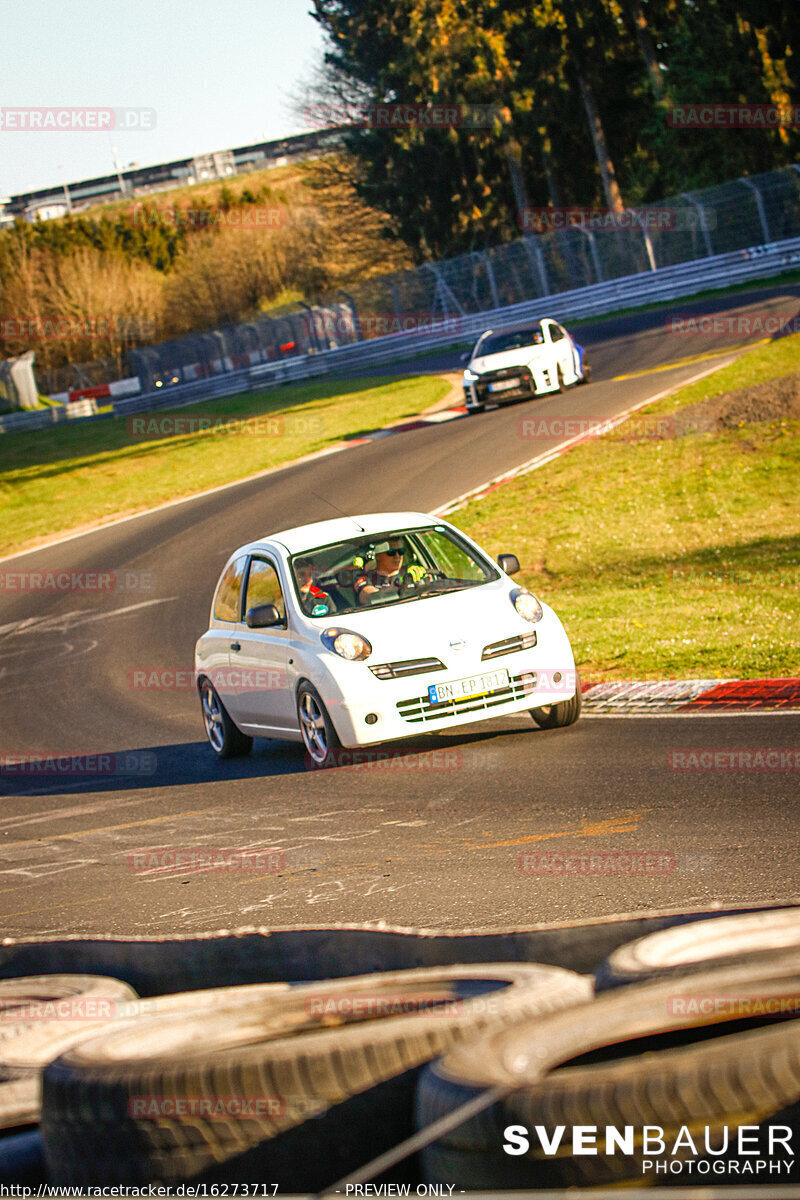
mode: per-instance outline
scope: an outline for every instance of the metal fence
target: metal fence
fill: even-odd
[[[305,303],[243,323],[128,351],[122,374],[138,378],[143,394],[283,362],[373,340],[396,332],[424,336],[429,325],[447,318],[464,323],[468,317],[546,299],[548,310],[556,310],[552,298],[574,296],[586,289],[713,258],[800,236],[800,164],[786,169],[679,196],[633,210],[630,228],[621,228],[601,210],[585,211],[576,227],[564,213],[564,228],[528,234],[510,243],[364,281],[325,297],[318,304]],[[108,383],[121,377],[116,359],[73,365],[71,381],[60,370],[57,387],[52,386],[46,372],[39,371],[40,388],[52,395],[57,390]],[[548,224],[547,209],[521,214],[522,223]]]

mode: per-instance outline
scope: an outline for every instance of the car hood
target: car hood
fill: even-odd
[[[470,589],[406,602],[392,603],[383,608],[344,614],[320,625],[320,629],[334,626],[357,633],[369,640],[373,648],[368,664],[433,656],[440,658],[448,667],[455,666],[462,649],[453,647],[452,643],[464,642],[466,650],[531,630],[530,624],[517,614],[509,597],[514,586],[506,578]]]
[[[527,365],[546,353],[546,348],[542,346],[528,346],[489,355],[480,356],[472,360],[468,365],[471,370],[479,374],[511,367]]]

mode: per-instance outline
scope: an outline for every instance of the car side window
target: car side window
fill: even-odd
[[[215,597],[213,611],[215,619],[230,622],[240,621],[240,599],[243,575],[247,560],[247,556],[240,556],[227,567],[219,583]]]
[[[244,610],[246,614],[252,607],[263,604],[273,604],[279,612],[281,619],[285,621],[285,603],[278,575],[273,565],[267,560],[254,557],[251,562],[247,585],[245,606]]]
[[[550,327],[551,341],[555,342],[563,339],[565,335],[564,331],[558,326],[553,323]]]

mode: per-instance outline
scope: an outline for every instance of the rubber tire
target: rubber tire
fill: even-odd
[[[480,414],[485,412],[485,405],[480,405],[476,407],[468,407],[466,411],[468,416],[472,416]]]
[[[207,692],[212,694],[219,708],[222,737],[221,746],[218,750],[209,739],[207,728],[206,732],[211,748],[217,757],[222,760],[250,755],[253,745],[253,738],[241,732],[232,720],[212,683],[205,677],[201,682],[199,690],[201,706],[201,712],[204,712],[204,696]]]
[[[676,1053],[666,1050],[590,1067],[554,1069],[577,1056],[630,1040],[739,1019],[739,1014],[700,1015],[696,1012],[675,1012],[676,982],[666,981],[606,993],[575,1013],[558,1013],[477,1038],[447,1054],[423,1072],[417,1090],[416,1125],[422,1130],[488,1088],[513,1087],[511,1094],[445,1134],[422,1152],[426,1180],[471,1189],[561,1187],[579,1181],[613,1180],[619,1182],[633,1177],[619,1154],[548,1158],[506,1155],[502,1149],[506,1125],[564,1124],[625,1125],[699,1124],[713,1111],[714,1119],[733,1114],[775,1115],[800,1098],[800,1044],[796,1019],[765,1029],[711,1040]],[[779,998],[797,994],[800,978],[800,950],[794,949],[765,956],[764,961],[700,973],[691,978],[689,995],[712,996],[739,989],[750,998]],[[753,1073],[741,1070],[746,1055]],[[633,1169],[636,1178],[642,1179],[641,1167]]]
[[[584,1004],[592,995],[591,979],[557,968],[533,964],[481,964],[377,974],[293,988],[290,997],[269,1003],[232,1005],[193,1018],[155,1017],[133,1023],[127,1029],[80,1042],[44,1071],[42,1126],[51,1181],[61,1183],[171,1183],[218,1174],[228,1183],[263,1178],[295,1193],[320,1189],[412,1132],[414,1088],[419,1067],[465,1038],[568,1005]],[[210,1119],[159,1113],[157,1120],[133,1115],[129,1106],[136,1095],[173,1098],[249,1096],[285,1100],[283,1111]],[[458,1002],[436,1012],[387,1016],[374,1008],[380,1004],[417,1003],[422,999]],[[360,995],[374,1014],[371,1020],[346,1015]],[[486,997],[474,993],[499,983],[506,986]]]
[[[586,384],[590,384],[592,379],[592,369],[591,365],[587,363],[582,363],[582,374],[581,383]]]
[[[738,963],[753,955],[760,955],[800,944],[800,906],[717,918],[677,925],[624,944],[616,949],[599,967],[596,978],[596,989],[602,990],[709,969],[711,965]]]
[[[475,1189],[600,1187],[629,1183],[643,1186],[660,1182],[653,1172],[644,1173],[641,1146],[635,1146],[633,1155],[605,1153],[601,1131],[597,1157],[570,1154],[569,1135],[574,1126],[664,1126],[664,1141],[671,1146],[681,1127],[708,1126],[711,1135],[721,1133],[725,1125],[762,1124],[780,1116],[780,1124],[798,1119],[793,1109],[800,1094],[800,1043],[795,1021],[785,1025],[719,1037],[692,1047],[643,1054],[631,1059],[556,1071],[538,1087],[526,1089],[525,1099],[507,1119],[531,1130],[540,1125],[551,1134],[561,1124],[567,1129],[557,1157],[542,1156],[535,1135],[531,1137],[531,1153],[516,1158],[503,1153],[503,1122],[464,1125],[450,1135],[444,1148],[435,1145],[425,1152],[427,1182],[469,1181]],[[418,1090],[441,1086],[430,1082],[430,1068],[422,1075]],[[739,1179],[708,1173],[715,1186]],[[427,1120],[440,1108],[428,1099]],[[695,1145],[702,1145],[704,1134],[695,1132]],[[697,1179],[696,1166],[690,1178]]]
[[[337,765],[336,751],[341,747],[341,743],[324,703],[316,690],[311,683],[303,679],[298,686],[296,698],[298,718],[298,724],[302,730],[300,715],[300,709],[302,697],[307,694],[312,696],[323,720],[325,733],[327,752],[325,759],[319,761],[313,757],[305,742],[303,743],[308,765],[313,769],[321,769]]]
[[[291,986],[288,982],[216,988],[154,996],[140,1001],[130,988],[131,999],[124,998],[112,1017],[73,1022],[57,1019],[40,1021],[18,1036],[0,1041],[0,1080],[37,1077],[47,1064],[79,1042],[119,1026],[121,1022],[144,1017],[174,1013],[190,1016],[198,1010],[212,1009],[235,1003],[250,1003],[285,996]],[[36,1119],[38,1115],[38,1097]]]
[[[576,672],[576,690],[574,696],[567,700],[549,706],[530,709],[530,714],[535,723],[542,729],[562,728],[574,724],[579,719],[582,709],[582,694],[580,681]]]
[[[108,976],[83,974],[46,974],[0,980],[0,1002],[4,1017],[0,1024],[0,1064],[2,1060],[2,1051],[6,1043],[41,1027],[49,1019],[40,1013],[33,1016],[30,1006],[49,1002],[74,1001],[80,1005],[85,1000],[92,1005],[121,1002],[137,998],[137,991],[122,981]],[[53,1020],[63,1027],[65,1018],[56,1016],[54,1011]],[[19,1009],[17,1016],[13,1015],[15,1007]]]

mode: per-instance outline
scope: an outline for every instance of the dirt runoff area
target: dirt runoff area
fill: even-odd
[[[674,413],[661,433],[662,438],[669,439],[684,436],[691,433],[714,433],[757,422],[795,420],[800,418],[800,372],[721,394],[693,404]]]

